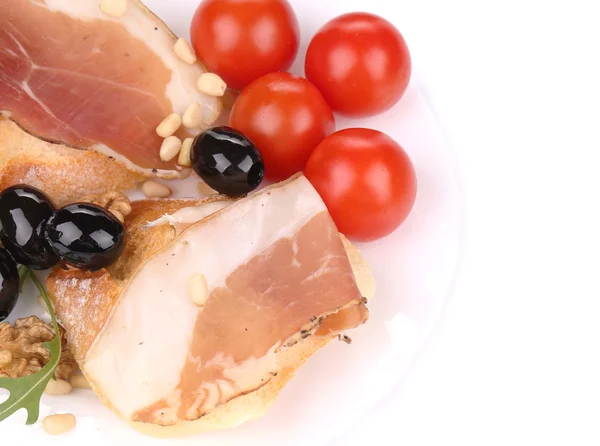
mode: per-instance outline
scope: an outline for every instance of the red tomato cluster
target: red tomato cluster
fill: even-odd
[[[352,117],[372,116],[386,111],[399,101],[407,88],[411,72],[411,61],[408,48],[400,32],[385,19],[368,13],[349,13],[333,19],[320,29],[309,44],[305,64],[306,79],[286,73],[296,58],[299,45],[299,21],[287,0],[202,0],[194,16],[191,32],[194,49],[207,68],[221,76],[232,89],[242,90],[231,111],[230,125],[243,133],[257,145],[264,159],[266,179],[280,181],[300,171],[304,172],[323,199],[340,231],[354,240],[367,241],[386,236],[395,230],[409,215],[416,197],[416,178],[411,161],[402,148],[385,134],[374,130],[358,128],[336,132],[333,112]]]

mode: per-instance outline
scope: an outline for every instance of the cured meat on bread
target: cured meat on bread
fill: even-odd
[[[79,186],[75,188],[78,195],[89,183],[89,188],[84,195],[117,189],[124,190],[144,176],[158,175],[169,179],[182,176],[182,169],[173,161],[163,162],[158,155],[163,139],[156,133],[157,126],[171,113],[183,115],[190,105],[199,103],[204,128],[216,120],[221,110],[221,99],[203,94],[195,86],[205,69],[198,63],[190,64],[178,58],[173,49],[176,39],[169,29],[138,0],[128,0],[126,12],[120,18],[103,13],[98,0],[2,0],[0,7],[0,188],[17,183],[27,183],[52,193],[62,173],[67,169]],[[24,138],[23,131],[40,141],[20,147],[17,142]],[[71,184],[66,183],[59,195],[77,198]],[[107,181],[102,191],[102,180],[109,180],[106,165],[114,166],[117,180]],[[197,133],[202,129],[181,129],[175,135],[184,138]],[[94,155],[76,156],[71,150],[93,151]],[[81,169],[82,164],[97,164],[99,169]]]
[[[153,434],[168,435],[185,431],[231,427],[261,415],[301,364],[336,335],[364,323],[368,317],[365,298],[370,298],[375,287],[369,270],[357,250],[339,235],[320,197],[302,175],[232,203],[219,198],[200,201],[136,201],[127,223],[128,241],[122,258],[107,270],[95,272],[56,269],[48,278],[48,287],[80,367],[101,399],[134,427]],[[200,273],[206,286],[203,300],[193,300],[191,284]]]

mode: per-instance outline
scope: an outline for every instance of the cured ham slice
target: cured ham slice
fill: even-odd
[[[205,422],[232,413],[234,405],[253,395],[268,406],[285,382],[308,357],[335,335],[364,323],[368,317],[364,293],[359,290],[353,270],[363,276],[359,268],[367,268],[354,247],[345,250],[345,245],[319,196],[302,175],[233,203],[217,198],[186,207],[179,202],[167,202],[153,209],[147,203],[142,210],[135,204],[128,225],[128,244],[121,259],[107,271],[93,272],[55,270],[48,279],[48,286],[80,366],[95,390],[107,404],[129,422],[146,425],[172,426],[201,418]],[[206,280],[206,299],[200,307],[191,300],[190,279],[200,273]],[[247,416],[238,415],[232,425],[254,417],[246,406]]]
[[[221,111],[221,99],[204,95],[197,90],[196,81],[205,71],[200,64],[188,64],[177,57],[172,49],[176,39],[166,26],[137,0],[129,0],[125,14],[121,17],[110,16],[100,11],[100,0],[3,0],[0,4],[0,114],[16,123],[27,132],[42,140],[80,149],[92,149],[114,158],[133,170],[144,173],[156,173],[171,177],[176,169],[175,161],[165,163],[159,159],[159,150],[162,140],[156,133],[156,128],[169,113],[183,114],[193,102],[200,103],[205,122],[210,125]],[[178,137],[191,136],[184,130],[180,130]]]

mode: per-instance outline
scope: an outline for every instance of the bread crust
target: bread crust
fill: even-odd
[[[54,301],[56,312],[67,330],[67,338],[79,364],[84,360],[88,350],[101,331],[118,297],[132,274],[151,256],[163,248],[175,238],[175,232],[170,225],[147,226],[148,222],[154,221],[166,214],[171,214],[182,208],[225,198],[216,197],[202,200],[145,200],[132,203],[132,211],[126,222],[128,236],[123,254],[117,262],[107,270],[89,272],[56,268],[49,276],[47,282],[48,291]],[[130,426],[143,433],[158,437],[178,437],[211,430],[231,428],[260,417],[268,410],[280,391],[309,357],[332,340],[333,336],[311,336],[277,353],[279,372],[267,384],[256,390],[219,406],[210,413],[195,421],[184,421],[172,426],[162,426],[125,420]],[[375,292],[375,282],[369,267],[357,248],[342,236],[342,240],[347,252],[359,289],[364,297],[371,299]],[[94,308],[83,312],[80,304],[83,296],[90,295],[89,289],[93,289]],[[105,405],[114,410],[99,388],[88,375],[88,381]]]
[[[42,190],[51,197],[57,206],[73,202],[87,195],[99,195],[111,191],[123,192],[135,187],[149,176],[131,170],[122,165],[117,159],[92,150],[75,149],[64,145],[47,142],[30,135],[11,120],[0,118],[0,190],[16,184],[27,184]]]

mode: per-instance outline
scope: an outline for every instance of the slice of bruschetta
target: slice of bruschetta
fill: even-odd
[[[158,153],[166,133],[157,132],[158,126],[171,114],[182,116],[190,106],[196,107],[194,129],[176,125],[170,130],[182,140],[194,135],[213,123],[221,112],[222,98],[201,93],[197,87],[198,80],[207,70],[199,63],[181,59],[174,50],[177,39],[167,27],[138,0],[122,1],[127,7],[116,16],[103,12],[100,0],[4,0],[0,5],[0,188],[19,183],[26,183],[46,191],[60,204],[84,195],[103,193],[110,190],[125,190],[145,177],[179,178],[190,171],[177,165],[177,160],[162,160]]]
[[[263,414],[295,371],[315,352],[334,337],[368,320],[367,300],[373,296],[375,285],[370,270],[357,249],[339,234],[320,197],[305,178],[300,175],[233,202],[219,196],[199,201],[171,200],[134,202],[127,223],[127,245],[120,260],[108,269],[95,272],[55,269],[46,283],[80,368],[104,403],[134,427],[148,433],[163,436],[236,426]]]

